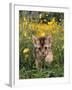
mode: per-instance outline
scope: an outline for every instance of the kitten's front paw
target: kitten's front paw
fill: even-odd
[[[50,53],[46,56],[45,61],[46,63],[51,64],[53,60],[53,56],[52,52],[48,52]]]

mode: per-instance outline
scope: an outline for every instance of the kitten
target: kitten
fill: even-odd
[[[53,54],[51,49],[52,39],[51,35],[44,37],[37,37],[33,36],[32,39],[33,39],[34,51],[35,60],[36,68],[42,68],[42,66],[46,63],[51,64],[51,63],[53,60]]]

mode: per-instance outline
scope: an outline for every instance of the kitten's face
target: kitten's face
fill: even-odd
[[[43,37],[37,37],[33,36],[33,42],[35,49],[35,53],[36,53],[40,56],[47,56],[49,51],[51,47],[51,44],[52,40],[51,36]]]

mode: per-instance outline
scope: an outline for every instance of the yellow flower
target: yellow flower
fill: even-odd
[[[45,36],[45,33],[43,32],[42,31],[41,36]]]
[[[24,16],[24,21],[26,21],[26,18]]]
[[[41,36],[45,36],[45,32],[41,31],[38,31],[40,32],[36,32],[38,33],[35,35],[40,37]]]
[[[25,38],[27,35],[27,33],[25,31],[24,34]]]
[[[44,31],[48,28],[47,25],[42,23],[43,24],[38,24],[38,30],[40,30]]]
[[[37,24],[33,23],[30,25],[32,26],[32,30],[35,30],[36,25]]]
[[[23,55],[26,57],[24,59],[26,63],[28,60],[29,55],[27,54]]]
[[[48,25],[57,25],[57,21],[56,23],[55,18],[51,18],[53,19],[49,22],[48,21]]]
[[[25,58],[28,58],[29,55],[27,54],[26,53]]]
[[[25,48],[23,51],[23,53],[28,53],[29,52],[29,48]]]
[[[54,23],[52,22],[48,22],[48,25],[52,25]]]
[[[48,25],[48,29],[50,30],[54,30],[53,29],[52,25]]]
[[[52,22],[55,22],[55,18],[52,18]]]

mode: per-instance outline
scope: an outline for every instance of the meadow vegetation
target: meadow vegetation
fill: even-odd
[[[26,11],[19,11],[19,78],[21,79],[38,78],[42,78],[63,77],[64,75],[64,14],[62,13],[48,12]],[[41,70],[42,71],[36,69],[35,62],[35,60],[33,56],[34,51],[33,50],[34,46],[33,45],[32,37],[33,35],[38,36],[45,36],[52,35],[52,51],[54,56],[54,60],[51,65],[47,65],[47,67]]]

